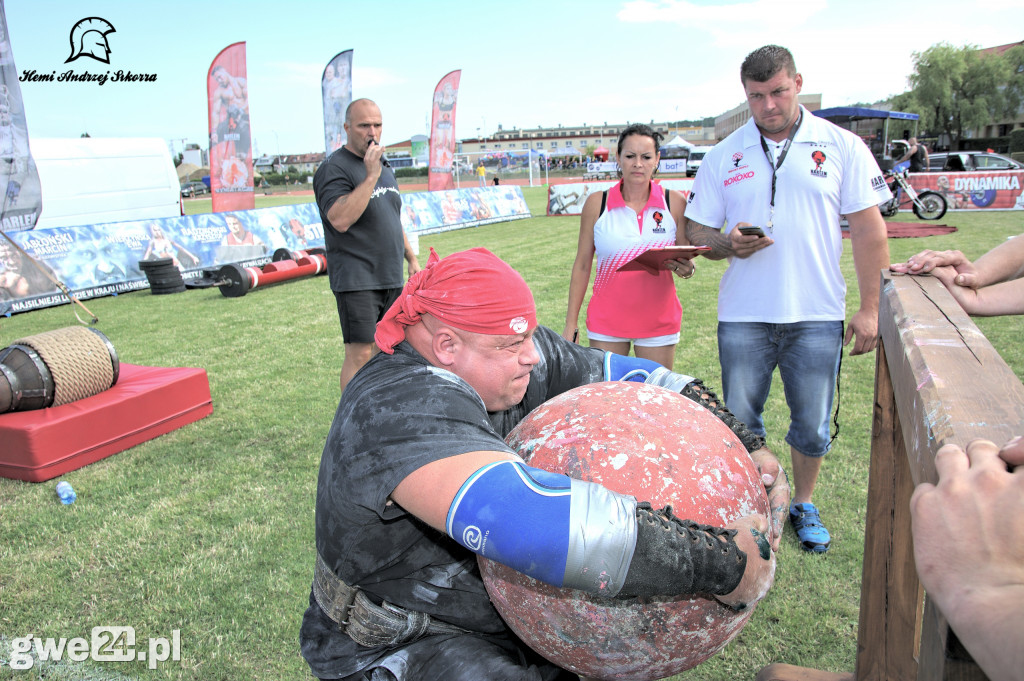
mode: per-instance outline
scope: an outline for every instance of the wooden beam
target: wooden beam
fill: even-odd
[[[938,279],[928,276],[908,276],[883,273],[879,325],[901,422],[905,445],[915,483],[936,480],[933,462],[934,455],[941,446],[952,442],[964,447],[971,439],[983,437],[1001,444],[1024,430],[1024,386]]]
[[[855,678],[859,681],[888,681],[892,679],[915,679],[918,675],[916,644],[920,584],[914,565],[911,541],[906,540],[910,535],[910,517],[908,499],[914,489],[905,449],[899,414],[889,373],[885,347],[880,344],[877,350],[874,412],[858,636],[858,646]]]
[[[999,444],[1024,431],[1024,386],[937,278],[926,276],[905,276],[882,271],[879,317],[880,340],[876,368],[876,387],[856,672],[850,676],[774,663],[762,669],[756,681],[847,681],[983,681],[986,677],[962,647],[940,612],[927,599],[923,603],[913,558],[909,500],[916,483],[937,481],[933,458],[940,447],[950,443],[964,446],[973,439],[986,438]]]

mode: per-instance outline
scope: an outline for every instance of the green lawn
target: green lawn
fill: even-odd
[[[209,375],[215,412],[206,419],[64,476],[78,491],[78,502],[66,508],[58,503],[52,482],[34,484],[0,479],[0,661],[6,660],[10,639],[23,636],[89,638],[92,626],[134,626],[139,649],[147,640],[180,631],[182,659],[149,669],[146,663],[82,662],[47,666],[46,671],[14,672],[0,663],[0,679],[310,679],[298,649],[298,628],[308,596],[314,558],[313,523],[316,479],[320,452],[337,403],[342,341],[334,303],[325,276],[259,289],[241,298],[227,299],[216,288],[158,297],[146,291],[87,301],[124,363],[204,367]],[[802,553],[788,527],[779,556],[776,585],[738,638],[716,657],[677,679],[751,679],[766,663],[783,662],[833,671],[853,671],[856,647],[875,360],[874,356],[843,358],[841,432],[820,476],[817,499],[834,538],[832,551],[820,557]],[[431,245],[442,255],[473,246],[485,245],[516,267],[533,287],[541,323],[561,330],[579,219],[540,217],[423,237],[419,240],[423,256]],[[677,281],[684,307],[684,325],[675,368],[720,384],[715,342],[715,306],[718,281],[726,263],[701,260],[695,278]],[[894,261],[925,248],[959,248],[974,258],[1022,229],[1021,213],[949,213],[944,220],[961,231],[947,236],[889,241]],[[0,347],[23,336],[76,324],[70,305],[0,319]],[[982,329],[1016,372],[1024,378],[1024,317],[977,320]],[[782,441],[788,417],[778,387],[766,411],[770,445],[788,466],[788,449]],[[546,199],[543,187],[523,191],[534,214],[543,216]],[[848,247],[842,262],[850,287],[849,308],[857,306],[857,291]],[[191,213],[209,207],[208,198],[185,202]],[[276,197],[272,201],[310,201],[311,197]]]

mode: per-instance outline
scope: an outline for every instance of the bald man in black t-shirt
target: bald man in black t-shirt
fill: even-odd
[[[352,377],[375,353],[373,338],[375,326],[399,293],[404,281],[402,259],[408,262],[410,275],[420,270],[417,258],[401,225],[401,199],[394,174],[383,156],[383,148],[379,142],[382,129],[381,112],[375,103],[367,99],[352,101],[346,112],[344,127],[348,136],[347,144],[331,154],[314,175],[314,191],[324,229],[330,285],[335,294],[343,335],[345,352],[340,381],[342,391]]]

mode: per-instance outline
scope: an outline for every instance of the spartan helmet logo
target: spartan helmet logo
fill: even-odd
[[[110,33],[115,31],[114,27],[105,19],[97,17],[90,17],[78,21],[72,28],[70,34],[71,54],[65,63],[69,63],[83,56],[87,56],[104,63],[109,64],[109,56],[110,48],[106,36]]]

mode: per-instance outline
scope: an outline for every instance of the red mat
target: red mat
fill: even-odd
[[[941,224],[935,224],[924,222],[887,222],[887,237],[892,238],[921,237],[952,233],[957,231],[957,227]],[[850,238],[848,228],[843,226],[843,238]]]
[[[41,482],[77,469],[203,418],[213,411],[206,370],[196,368],[170,368],[148,367],[121,363],[118,381],[114,386],[94,396],[52,408],[0,414],[0,476],[32,482]]]

